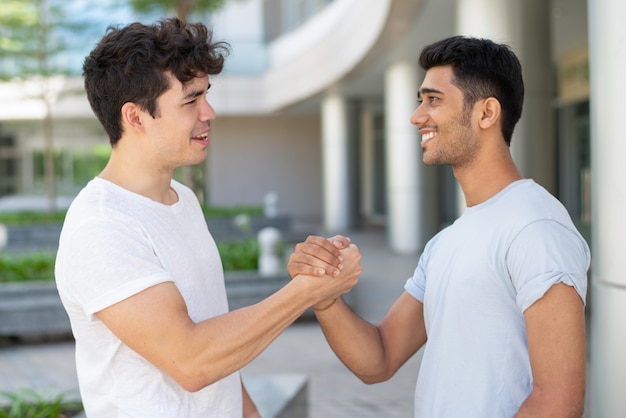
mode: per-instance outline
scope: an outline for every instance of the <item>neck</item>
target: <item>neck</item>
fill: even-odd
[[[177,202],[178,197],[171,187],[171,183],[173,176],[173,172],[164,170],[162,171],[150,169],[142,163],[141,157],[128,162],[128,158],[124,158],[124,154],[116,152],[114,147],[108,163],[99,176],[101,178],[111,182],[123,188],[161,203],[169,205]]]
[[[507,147],[505,152],[490,155],[488,159],[477,159],[470,166],[458,167],[452,167],[455,177],[459,183],[465,197],[467,207],[475,206],[491,198],[512,183],[523,178],[523,177],[515,165]]]

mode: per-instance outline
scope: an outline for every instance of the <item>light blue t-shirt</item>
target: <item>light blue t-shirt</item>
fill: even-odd
[[[544,189],[531,180],[520,180],[510,185],[488,201],[469,208],[455,223],[438,233],[426,246],[413,277],[406,282],[405,290],[424,304],[424,318],[428,337],[416,386],[415,403],[415,417],[513,417],[532,389],[532,376],[528,353],[527,338],[523,313],[553,285],[560,282],[574,287],[584,302],[586,297],[587,281],[586,273],[590,262],[590,252],[586,242],[576,229],[563,205]]]

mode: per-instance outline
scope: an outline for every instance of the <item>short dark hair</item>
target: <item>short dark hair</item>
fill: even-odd
[[[225,59],[229,52],[229,45],[224,42],[213,42],[211,30],[201,23],[189,24],[175,18],[170,18],[148,25],[136,22],[121,28],[109,26],[105,35],[84,61],[83,69],[84,83],[90,105],[103,126],[113,147],[122,136],[121,109],[126,102],[136,103],[155,117],[157,112],[157,98],[171,87],[166,73],[170,73],[184,85],[199,76],[218,74],[222,71]]]
[[[466,110],[479,100],[490,97],[494,97],[500,102],[502,109],[502,117],[501,130],[505,141],[509,146],[514,128],[521,116],[524,97],[524,86],[520,62],[508,45],[499,44],[487,39],[454,36],[439,41],[425,47],[419,58],[419,63],[422,68],[427,70],[433,67],[450,65],[453,70],[454,78],[453,83],[464,93],[464,103]]]

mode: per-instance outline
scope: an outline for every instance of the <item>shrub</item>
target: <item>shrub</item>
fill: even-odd
[[[46,397],[30,389],[21,389],[16,392],[8,392],[4,391],[0,392],[0,396],[8,400],[9,405],[0,407],[0,418],[54,418],[71,417],[76,415],[84,409],[80,401],[68,401],[65,394],[60,394],[52,398]]]
[[[54,271],[55,255],[48,253],[31,253],[33,254],[15,255],[4,255],[0,256],[0,283],[35,281],[50,281],[54,280]]]
[[[254,239],[248,239],[248,240],[228,242],[218,242],[217,245],[225,272],[226,271],[243,270],[256,270],[258,267],[258,263],[259,243]]]
[[[19,226],[33,224],[43,224],[62,223],[66,215],[66,211],[58,211],[56,212],[0,212],[0,224],[3,224],[11,226]]]
[[[0,254],[0,283],[38,281],[54,281],[54,276],[55,254],[39,252],[19,255]],[[217,245],[223,265],[225,271],[242,270],[256,270],[258,267],[258,257],[259,247],[258,242],[254,239],[229,242],[219,242]]]

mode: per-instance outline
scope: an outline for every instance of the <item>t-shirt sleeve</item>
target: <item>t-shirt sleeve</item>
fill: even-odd
[[[549,220],[544,220],[530,223],[514,239],[506,255],[506,261],[513,285],[517,291],[516,302],[522,313],[544,295],[553,284],[562,283],[573,287],[585,304],[587,287],[587,272],[590,262],[590,254],[588,246],[582,237],[575,231],[555,221]]]
[[[416,299],[423,303],[426,286],[426,277],[424,269],[424,265],[426,257],[424,252],[420,257],[418,264],[414,272],[413,276],[409,278],[405,284],[405,291],[410,295]]]
[[[60,290],[82,307],[87,315],[91,315],[159,283],[173,280],[162,267],[147,236],[139,227],[113,219],[91,219],[76,228],[69,238],[65,250],[57,261],[63,266],[57,273],[57,281]]]

